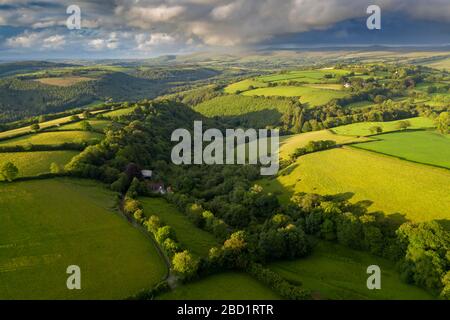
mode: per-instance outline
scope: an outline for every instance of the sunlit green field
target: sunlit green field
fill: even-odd
[[[144,206],[144,212],[147,217],[154,215],[158,216],[165,224],[171,226],[175,232],[178,240],[182,246],[198,256],[207,256],[210,248],[220,245],[213,236],[213,235],[198,228],[189,221],[187,217],[177,210],[177,208],[170,204],[166,200],[159,198],[140,198],[140,200]]]
[[[288,280],[295,282],[301,282],[303,287],[312,291],[315,298],[320,299],[355,300],[377,299],[390,300],[414,299],[421,300],[433,299],[432,295],[421,289],[404,283],[396,271],[394,263],[367,253],[348,249],[342,246],[326,242],[319,242],[309,257],[292,261],[277,262],[270,265],[270,268]],[[372,265],[378,265],[381,270],[381,290],[368,290],[366,283],[368,277],[367,268]]]
[[[39,123],[40,129],[44,129],[61,125],[68,123],[72,121],[71,118],[73,116],[65,116],[67,117],[63,117]],[[26,133],[31,132],[30,126],[25,126],[23,127],[6,131],[2,132],[0,132],[0,139],[17,136],[17,135],[21,135]],[[105,110],[95,110],[97,111],[93,111],[90,113],[95,114],[101,113]],[[78,114],[78,117],[83,118],[82,114]],[[97,105],[98,102],[93,103]]]
[[[182,286],[180,286],[170,292],[162,294],[158,299],[163,300],[277,300],[281,298],[278,295],[262,284],[248,275],[241,273],[234,273],[230,272],[211,276]]]
[[[240,91],[244,91],[249,90],[250,87],[257,88],[266,87],[269,85],[268,84],[264,82],[251,79],[247,79],[242,81],[228,85],[224,90],[224,92],[231,94],[235,94]]]
[[[18,168],[19,172],[18,177],[28,177],[48,173],[50,172],[50,165],[54,163],[58,164],[61,168],[71,160],[79,152],[75,151],[37,151],[35,152],[22,152],[0,153],[0,166],[7,162],[11,162]]]
[[[450,171],[425,165],[414,163],[367,151],[347,147],[315,153],[300,157],[297,162],[284,170],[276,179],[259,181],[266,190],[278,194],[283,202],[288,201],[293,192],[303,192],[323,194],[353,194],[352,201],[370,200],[374,204],[368,209],[372,211],[381,210],[390,215],[399,213],[414,221],[426,221],[436,219],[450,219],[450,194],[445,186],[449,186],[450,176]]]
[[[66,143],[76,143],[89,142],[100,141],[103,137],[103,135],[98,133],[93,132],[77,131],[62,131],[60,132],[45,132],[28,135],[6,140],[0,142],[0,146],[26,146],[30,144],[35,145],[56,145]]]
[[[450,135],[444,135],[440,134],[435,131],[408,131],[406,132],[402,132],[379,135],[374,137],[379,140],[377,141],[355,145],[355,147],[382,153],[408,160],[422,163],[445,167],[450,169]]]
[[[400,121],[394,121],[390,122],[364,122],[351,124],[338,127],[332,129],[332,131],[338,134],[344,135],[361,136],[366,136],[374,134],[369,129],[375,126],[380,126],[383,130],[383,132],[390,132],[399,130],[398,125]],[[433,119],[422,117],[417,117],[415,118],[405,119],[411,123],[410,129],[431,128],[435,126]]]
[[[111,121],[105,120],[87,120],[87,122],[91,125],[94,130],[98,131],[102,131],[108,127],[111,123]],[[79,122],[73,123],[65,125],[59,127],[58,130],[82,130],[81,121]]]
[[[142,233],[135,229],[113,209],[114,203],[114,194],[99,183],[84,180],[66,179],[52,179],[22,182],[0,185],[0,299],[119,299],[126,298],[144,289],[149,289],[163,278],[166,272],[165,265],[150,240]],[[66,286],[67,275],[66,270],[69,265],[78,265],[81,269],[81,290],[68,290]]]
[[[134,111],[135,107],[131,107],[127,108],[123,108],[108,112],[104,113],[103,115],[110,118],[124,116],[131,114]]]
[[[347,92],[330,89],[323,89],[310,87],[298,86],[276,86],[278,87],[261,88],[244,92],[243,95],[254,96],[273,96],[296,97],[300,97],[300,102],[307,104],[312,107],[321,105],[325,104],[334,99],[342,98],[348,96]]]

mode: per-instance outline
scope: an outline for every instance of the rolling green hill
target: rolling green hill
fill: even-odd
[[[267,191],[277,193],[282,201],[286,202],[294,192],[302,192],[335,195],[336,194],[349,194],[353,202],[368,200],[374,203],[369,207],[370,211],[383,210],[387,215],[400,214],[413,221],[426,221],[444,219],[450,220],[450,193],[444,188],[450,180],[450,171],[414,163],[359,149],[346,147],[315,153],[300,157],[294,164],[287,168],[276,179],[259,181]]]

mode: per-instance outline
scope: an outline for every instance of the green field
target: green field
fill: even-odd
[[[7,162],[12,162],[19,170],[19,177],[28,177],[48,173],[50,172],[50,164],[55,163],[62,167],[63,167],[79,152],[75,151],[37,151],[35,152],[22,152],[0,153],[0,166]]]
[[[210,117],[220,116],[226,119],[231,118],[235,119],[241,124],[246,124],[250,127],[259,128],[263,128],[267,125],[271,125],[279,122],[283,114],[287,112],[292,103],[286,99],[276,98],[253,97],[240,95],[227,95],[223,96],[220,96],[202,103],[196,106],[194,110],[205,116]]]
[[[269,85],[268,84],[264,82],[251,79],[248,79],[228,85],[224,90],[225,93],[232,94],[236,94],[236,93],[249,90],[250,87],[257,88],[267,87]]]
[[[77,131],[63,131],[59,132],[43,132],[19,137],[2,141],[0,141],[0,146],[26,146],[31,144],[34,145],[56,145],[66,143],[73,143],[92,142],[99,141],[103,138],[103,134],[93,132]]]
[[[133,228],[128,222],[112,209],[114,205],[114,194],[98,183],[84,180],[68,179],[50,179],[0,185],[0,299],[122,299],[153,286],[165,276],[166,266],[150,240],[142,233]],[[81,269],[81,290],[67,290],[66,283],[68,276],[65,271],[69,265],[78,265]]]
[[[277,300],[281,298],[278,295],[250,276],[242,273],[233,273],[229,272],[212,276],[181,286],[170,292],[162,294],[158,299],[163,300]]]
[[[94,130],[98,131],[102,131],[108,127],[112,122],[108,120],[87,120],[87,122],[91,125]],[[60,126],[57,130],[82,130],[81,123],[83,122],[78,122],[65,125]]]
[[[286,158],[295,152],[297,148],[305,147],[310,141],[330,140],[334,141],[338,144],[345,144],[357,142],[363,142],[369,140],[366,138],[359,138],[347,136],[343,136],[335,134],[329,130],[321,130],[289,136],[280,137],[280,158]]]
[[[109,118],[124,116],[131,114],[134,111],[135,107],[131,107],[127,108],[123,108],[119,109],[104,113],[103,116]]]
[[[152,215],[156,215],[167,225],[171,226],[175,231],[177,239],[183,247],[189,249],[190,251],[198,256],[207,256],[210,248],[220,245],[211,234],[196,227],[189,221],[187,217],[177,210],[173,205],[169,204],[166,200],[158,198],[140,198],[139,200],[143,203],[145,215],[148,217]]]
[[[341,135],[362,136],[368,136],[374,134],[370,130],[371,127],[378,126],[382,127],[383,132],[390,132],[399,130],[398,125],[399,121],[394,121],[390,122],[364,122],[351,124],[338,127],[332,129],[332,131],[336,133]],[[431,119],[423,117],[417,117],[415,118],[405,119],[411,123],[410,129],[414,129],[431,128],[435,126],[434,121]]]
[[[377,141],[355,145],[356,147],[381,153],[412,161],[438,166],[445,167],[450,169],[450,135],[443,135],[433,131],[407,131],[380,135],[373,137],[379,140]]]
[[[421,289],[404,283],[395,269],[394,263],[367,253],[348,249],[342,246],[326,242],[319,242],[309,257],[299,260],[279,262],[271,264],[270,268],[278,273],[289,281],[301,282],[303,287],[312,291],[315,298],[322,299],[349,300],[375,300],[379,299],[388,300],[422,300],[433,299],[432,295]],[[367,268],[372,265],[378,265],[381,269],[381,290],[368,290],[366,283],[368,277]]]
[[[333,69],[318,69],[314,70],[292,71],[273,75],[263,76],[256,79],[264,82],[281,82],[294,81],[306,83],[324,83],[336,81],[334,78],[326,79],[324,75],[331,74],[336,76],[349,74],[351,72],[347,70]]]
[[[300,157],[294,164],[284,170],[285,176],[281,171],[278,178],[271,180],[263,180],[259,182],[266,190],[280,195],[280,200],[286,202],[294,192],[302,192],[324,194],[354,194],[351,201],[369,200],[373,202],[370,211],[382,210],[389,215],[399,213],[414,221],[427,221],[435,219],[450,219],[450,194],[445,186],[448,186],[450,179],[450,172],[447,170],[410,162],[371,152],[347,147],[315,153]]]
[[[273,96],[296,97],[300,97],[300,102],[306,104],[311,107],[323,105],[327,103],[333,99],[337,99],[342,98],[348,96],[347,92],[331,89],[324,89],[302,86],[276,86],[278,87],[262,88],[256,89],[244,92],[243,95],[250,96]]]
[[[68,116],[60,118],[59,118],[40,123],[39,124],[39,125],[41,129],[45,129],[72,122],[71,117],[73,116]],[[26,126],[19,128],[10,130],[2,132],[0,132],[0,139],[2,139],[16,136],[31,132],[30,126]],[[97,110],[90,113],[94,114],[98,114],[104,112],[104,110]],[[83,118],[83,116],[80,112],[77,117]]]

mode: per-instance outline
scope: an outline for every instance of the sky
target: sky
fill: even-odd
[[[129,59],[153,57],[166,54],[180,54],[209,51],[221,51],[226,52],[267,48],[276,49],[297,47],[369,45],[445,45],[450,43],[450,0],[155,0],[0,0],[0,59],[79,59],[100,58]],[[381,10],[381,30],[369,30],[365,22],[369,16],[366,9],[371,5],[378,5]],[[73,17],[66,10],[73,5],[80,9],[80,29],[68,29],[67,19]]]

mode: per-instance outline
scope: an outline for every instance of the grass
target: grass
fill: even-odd
[[[438,166],[445,167],[450,169],[450,135],[443,135],[433,131],[407,131],[403,132],[392,133],[375,136],[378,140],[373,142],[358,144],[356,147],[389,155],[412,161]]]
[[[96,80],[96,79],[85,77],[72,76],[68,76],[64,77],[60,77],[42,78],[34,80],[43,84],[62,87],[68,87],[81,82]]]
[[[87,120],[94,130],[98,131],[102,131],[108,127],[112,122],[108,120]],[[77,122],[65,125],[59,127],[58,130],[82,130],[81,123],[83,122],[79,121],[81,122]]]
[[[293,154],[297,148],[300,148],[305,146],[311,141],[328,140],[332,140],[339,144],[345,144],[357,142],[363,142],[369,139],[337,135],[328,130],[320,130],[322,131],[317,131],[305,133],[290,136],[280,137],[280,158],[286,158]]]
[[[104,135],[97,133],[93,132],[79,131],[63,131],[59,132],[44,132],[23,136],[2,141],[0,141],[0,146],[25,146],[30,144],[37,145],[56,145],[66,143],[74,143],[91,142],[102,139]]]
[[[50,173],[50,165],[53,163],[57,163],[61,167],[68,163],[79,152],[75,151],[38,151],[34,152],[22,152],[0,153],[0,165],[7,162],[12,162],[19,170],[19,177],[29,177],[47,173]]]
[[[41,129],[45,129],[65,124],[72,122],[71,117],[73,116],[65,116],[67,117],[63,117],[39,123],[39,125]],[[8,131],[0,132],[0,139],[3,139],[13,137],[19,135],[25,134],[31,132],[30,126],[26,126],[20,128],[9,130]],[[91,112],[93,114],[97,114],[102,112],[105,110],[99,110]],[[83,118],[82,114],[81,113],[77,115],[81,118]],[[95,104],[98,103],[97,101]]]
[[[311,107],[323,105],[334,99],[346,97],[349,93],[342,91],[316,88],[300,86],[276,86],[278,87],[261,88],[244,92],[243,95],[254,96],[273,96],[296,97],[300,97],[300,102],[306,104],[307,104]]]
[[[267,87],[268,85],[267,83],[251,79],[247,79],[242,81],[228,85],[224,90],[225,93],[232,94],[236,94],[236,93],[249,90],[250,87],[259,88],[263,87]]]
[[[165,293],[158,297],[159,300],[277,300],[281,298],[278,295],[250,276],[242,273],[229,272],[211,276],[179,287],[172,291]]]
[[[271,264],[270,268],[288,280],[296,282],[301,282],[304,287],[312,291],[314,295],[321,299],[348,300],[376,300],[380,299],[387,300],[424,300],[433,299],[432,295],[421,289],[402,282],[392,262],[366,253],[348,249],[339,245],[320,241],[309,257],[299,260],[279,262]],[[367,267],[372,265],[378,265],[381,270],[381,290],[368,290],[366,283],[368,278]]]
[[[226,95],[211,99],[196,106],[194,110],[207,117],[213,117],[218,116],[227,119],[233,118],[241,125],[256,128],[263,128],[271,124],[279,122],[283,114],[287,112],[292,102],[288,101],[288,99],[278,98],[253,97],[240,95]]]
[[[167,225],[171,226],[175,231],[177,239],[183,247],[188,249],[197,256],[205,257],[209,254],[209,249],[219,245],[213,235],[196,227],[189,221],[187,217],[177,210],[173,205],[169,204],[166,200],[158,198],[140,198],[139,200],[143,203],[145,215],[148,217],[152,215],[156,215]]]
[[[336,76],[341,75],[345,75],[351,72],[347,70],[333,69],[318,69],[314,70],[294,71],[273,75],[258,77],[257,80],[265,82],[282,82],[295,81],[307,83],[325,83],[335,81],[337,81],[333,78],[329,79],[324,78],[326,74],[331,74]]]
[[[144,289],[149,289],[163,278],[166,272],[165,265],[153,245],[146,236],[135,229],[120,216],[113,211],[114,194],[98,183],[84,180],[66,179],[39,180],[0,185],[0,299],[123,299]],[[78,265],[81,269],[81,290],[68,290],[66,286],[67,277],[66,268],[70,265]]]
[[[341,135],[362,136],[368,136],[374,134],[370,132],[370,128],[374,126],[379,126],[383,128],[383,132],[390,132],[399,130],[398,125],[399,121],[394,121],[390,122],[364,122],[347,125],[334,128],[331,130],[334,132]],[[415,129],[430,128],[435,126],[433,120],[425,117],[417,117],[415,118],[405,119],[411,123],[410,129]]]
[[[269,180],[263,180],[259,182],[266,190],[280,195],[280,200],[286,203],[294,192],[302,192],[324,194],[353,194],[352,202],[369,200],[374,203],[369,209],[373,211],[380,210],[399,218],[398,213],[413,221],[427,221],[435,219],[450,219],[450,194],[446,188],[450,180],[450,172],[447,170],[414,163],[359,149],[344,147],[311,154],[299,158],[296,163],[282,171],[277,179]]]
[[[135,107],[130,107],[128,108],[123,108],[119,109],[104,113],[103,116],[106,117],[110,118],[124,116],[131,114],[134,111]]]

